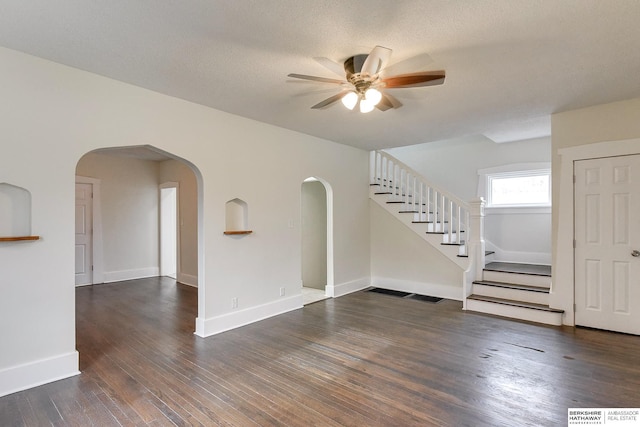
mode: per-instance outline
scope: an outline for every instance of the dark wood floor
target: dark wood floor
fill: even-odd
[[[197,291],[162,278],[77,288],[77,339],[82,375],[0,398],[0,426],[155,426],[168,425],[283,426],[409,426],[413,425],[476,426],[539,426],[566,425],[568,407],[640,407],[640,337],[583,329],[547,327],[461,311],[460,303],[446,300],[436,304],[363,291],[333,300],[324,300],[301,309],[203,340],[193,335]]]
[[[485,265],[484,271],[495,271],[509,273],[514,273],[545,276],[551,276],[551,266],[549,265],[526,264],[506,262],[491,262]]]

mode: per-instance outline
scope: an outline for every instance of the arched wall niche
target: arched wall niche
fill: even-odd
[[[248,213],[248,204],[243,199],[235,198],[225,203],[225,234],[248,234],[252,231],[249,230]]]
[[[4,182],[0,183],[0,237],[18,237],[31,235],[31,193],[26,189]]]

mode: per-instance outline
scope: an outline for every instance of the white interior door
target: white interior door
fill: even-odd
[[[575,162],[576,183],[575,188],[575,321],[577,325],[636,334],[640,334],[640,251],[640,236],[640,155],[634,155],[578,161]]]
[[[80,183],[76,183],[75,220],[75,286],[91,284],[93,279],[92,274],[92,211],[93,207],[92,200],[92,184]]]
[[[178,238],[177,191],[177,187],[170,187],[164,188],[160,187],[160,250],[160,275],[177,279],[178,250],[177,247]]]

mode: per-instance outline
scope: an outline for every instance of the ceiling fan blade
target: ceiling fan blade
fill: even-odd
[[[382,111],[386,111],[393,108],[398,108],[402,106],[402,104],[399,100],[392,96],[388,94],[383,93],[382,96],[381,101],[375,107]]]
[[[342,84],[346,82],[343,80],[334,79],[322,77],[290,73],[292,74],[288,74],[288,77],[319,82],[337,84]]]
[[[382,79],[382,81],[385,85],[386,88],[411,87],[416,87],[437,85],[444,84],[445,73],[444,69],[439,71],[435,71],[416,73],[394,76]]]
[[[314,57],[313,59],[318,63],[327,69],[339,76],[343,77],[345,74],[344,66],[328,58],[324,57]]]
[[[367,74],[371,76],[378,74],[382,68],[386,65],[391,55],[392,50],[381,46],[376,46],[367,57],[361,69],[361,74]]]
[[[390,109],[394,108],[392,104],[388,98],[383,94],[381,99],[379,103],[376,106],[376,108],[382,111],[386,111]]]
[[[327,107],[341,99],[349,92],[347,91],[343,91],[326,99],[315,105],[310,108],[315,109],[321,109]]]
[[[425,70],[430,68],[430,67],[435,61],[428,53],[422,53],[421,54],[404,59],[398,62],[395,62],[384,67],[381,73],[381,77],[392,76],[410,73],[414,70]]]

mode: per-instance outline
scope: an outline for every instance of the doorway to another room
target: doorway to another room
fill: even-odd
[[[179,183],[175,182],[160,184],[160,276],[164,276],[177,279],[177,266],[180,264],[178,258],[181,252],[178,250],[179,234],[178,222],[179,224],[178,193]]]
[[[302,257],[302,293],[304,306],[330,297],[333,279],[332,247],[331,232],[332,226],[329,206],[331,202],[330,186],[317,178],[311,177],[304,180],[301,187],[301,211]]]
[[[80,158],[76,167],[76,285],[114,283],[113,289],[123,286],[137,286],[150,280],[158,285],[158,290],[170,283],[180,293],[195,291],[199,314],[204,313],[203,288],[198,286],[203,277],[202,210],[201,174],[194,165],[183,159],[150,146],[134,146],[108,148],[91,151]],[[184,286],[198,289],[184,292]],[[200,332],[195,318],[196,333]]]
[[[580,160],[575,162],[575,313],[575,324],[584,326],[639,335],[640,330],[640,224],[637,215],[640,207],[640,155],[621,156]]]

